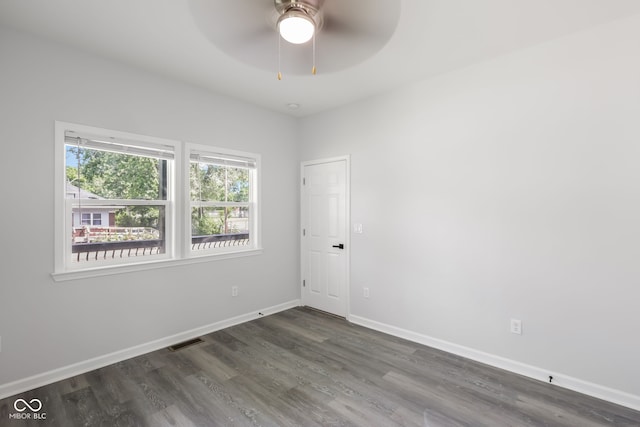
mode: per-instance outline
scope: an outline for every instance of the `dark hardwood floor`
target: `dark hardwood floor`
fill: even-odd
[[[0,401],[0,426],[55,426],[64,427],[87,426],[400,426],[640,426],[640,413],[632,410],[471,361],[463,358],[351,324],[344,320],[305,308],[296,308],[203,336],[204,342],[175,352],[161,350],[15,396]],[[10,420],[16,399],[39,399],[42,403],[40,414],[46,413],[46,420]]]

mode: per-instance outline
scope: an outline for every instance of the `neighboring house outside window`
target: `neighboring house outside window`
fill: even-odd
[[[84,226],[99,226],[104,225],[110,227],[115,227],[115,218],[113,209],[87,208],[83,209],[81,204],[73,208],[72,213],[72,225],[74,228]],[[66,198],[79,199],[88,199],[98,200],[104,199],[86,190],[80,188],[67,181],[66,184]]]

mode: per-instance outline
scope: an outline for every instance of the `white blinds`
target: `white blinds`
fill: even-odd
[[[174,158],[174,148],[171,146],[131,140],[127,140],[111,137],[82,134],[72,131],[65,131],[65,143],[71,145],[97,150],[116,153],[170,160]]]
[[[252,169],[256,169],[256,159],[248,157],[239,156],[233,155],[199,151],[190,151],[190,162],[210,164],[220,166],[229,166],[239,168]]]

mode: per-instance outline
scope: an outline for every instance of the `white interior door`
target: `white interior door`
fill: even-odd
[[[348,234],[348,157],[329,160],[303,163],[302,168],[303,179],[301,203],[302,243],[302,304],[341,316],[346,317],[348,302],[348,253],[349,249]]]

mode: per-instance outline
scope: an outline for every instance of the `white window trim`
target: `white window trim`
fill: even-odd
[[[183,265],[257,255],[262,254],[261,237],[262,224],[260,211],[261,205],[260,193],[261,183],[261,158],[259,154],[249,153],[209,146],[186,143],[179,141],[99,128],[59,121],[55,121],[54,184],[54,271],[51,275],[55,282],[112,275]],[[71,225],[71,203],[66,200],[65,141],[65,133],[68,129],[83,134],[109,135],[117,139],[139,141],[160,145],[168,145],[174,148],[173,179],[168,189],[171,202],[167,204],[167,216],[165,249],[167,256],[146,261],[72,269],[66,264],[71,248],[67,243]],[[253,196],[255,207],[253,226],[250,232],[256,238],[252,247],[230,251],[208,252],[195,255],[191,249],[190,210],[189,188],[185,187],[189,182],[189,150],[197,147],[207,151],[256,158],[255,182],[252,188],[258,193]],[[82,203],[92,204],[88,199]],[[149,201],[153,204],[159,201]]]

